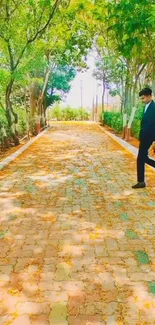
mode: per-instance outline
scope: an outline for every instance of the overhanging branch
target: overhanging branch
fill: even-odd
[[[43,35],[43,34],[49,25],[54,15],[59,3],[62,0],[56,0],[51,12],[49,16],[48,20],[44,26],[36,32],[36,33],[31,39],[27,40],[27,41],[20,54],[18,59],[17,60],[17,61],[14,68],[15,69],[17,68],[20,62],[20,61],[24,54],[26,49],[27,48],[29,44],[33,43],[38,37],[39,36]]]

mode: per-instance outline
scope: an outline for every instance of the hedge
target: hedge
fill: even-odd
[[[123,131],[123,118],[121,113],[117,112],[107,112],[107,110],[104,114],[104,119],[105,125],[106,125],[110,127],[117,132],[120,133]],[[142,116],[143,112],[143,108],[141,108],[136,112],[133,123],[132,124],[131,130],[132,136],[138,139],[140,130]]]
[[[105,112],[104,115],[104,120],[105,124],[113,129],[118,132],[122,132],[123,130],[123,119],[121,113],[117,112]]]

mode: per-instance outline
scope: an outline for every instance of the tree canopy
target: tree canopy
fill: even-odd
[[[40,119],[46,116],[46,110],[47,106],[62,98],[70,89],[70,82],[75,76],[75,72],[77,68],[83,69],[87,68],[87,55],[92,48],[96,53],[96,68],[93,75],[102,83],[103,90],[102,103],[102,108],[104,112],[104,100],[105,90],[108,86],[112,95],[119,94],[122,104],[122,112],[130,116],[131,110],[137,104],[138,91],[142,85],[149,84],[155,91],[155,7],[154,0],[109,0],[28,0],[24,1],[18,0],[1,0],[0,5],[0,101],[2,120],[6,120],[10,134],[15,144],[19,144],[18,135],[19,113],[16,108],[17,104],[25,105],[25,110],[29,105],[31,117],[37,114]]]

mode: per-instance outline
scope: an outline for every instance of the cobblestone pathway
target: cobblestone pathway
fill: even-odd
[[[155,194],[155,175],[151,170],[147,170],[150,187],[137,191],[132,191],[131,186],[136,179],[135,158],[105,134],[94,124],[62,124],[55,124],[53,129],[36,142],[23,154],[0,173],[0,215],[0,325],[105,325],[155,325]]]

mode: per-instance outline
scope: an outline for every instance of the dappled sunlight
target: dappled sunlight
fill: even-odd
[[[41,176],[37,175],[39,176],[34,176],[30,177],[33,181],[34,179],[38,187],[42,188],[46,187],[54,185],[58,183],[63,183],[69,180],[72,180],[72,175],[67,175],[65,176],[61,174],[63,173],[56,173],[54,176],[54,172],[53,174],[47,174],[43,176],[43,175]]]
[[[48,324],[54,324],[52,320],[55,314],[63,314],[66,320],[65,324],[73,325],[106,324],[108,318],[109,324],[113,324],[114,319],[119,324],[152,324],[155,320],[154,273],[155,269],[154,246],[154,238],[155,222],[153,218],[155,202],[152,189],[135,192],[131,190],[129,179],[134,179],[132,170],[126,170],[126,165],[130,164],[132,157],[126,155],[114,141],[108,138],[93,124],[77,123],[77,130],[74,123],[55,123],[55,127],[61,134],[62,143],[54,134],[58,145],[54,145],[53,130],[31,147],[18,159],[2,172],[0,185],[1,191],[0,204],[1,208],[0,243],[1,254],[0,269],[0,287],[2,292],[0,296],[1,316],[4,324],[12,324],[17,318],[27,314],[31,321],[31,325]],[[68,137],[64,141],[67,130],[73,135],[74,141],[68,145]],[[111,148],[114,152],[115,145],[117,165],[111,155]],[[81,133],[76,141],[76,133]],[[32,161],[29,161],[31,155]]]

